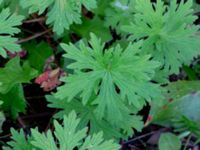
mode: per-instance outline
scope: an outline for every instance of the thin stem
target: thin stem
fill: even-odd
[[[49,29],[45,31],[40,33],[37,33],[31,36],[24,39],[22,39],[16,42],[18,44],[24,43],[39,37],[51,31],[51,29]]]
[[[39,22],[44,22],[45,21],[45,17],[39,17],[41,18],[36,18],[24,21],[23,23],[28,23],[26,24],[30,23]]]
[[[192,135],[191,133],[188,137],[183,150],[187,150],[187,148],[192,137]]]

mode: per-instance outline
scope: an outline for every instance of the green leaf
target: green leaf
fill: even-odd
[[[79,24],[82,22],[81,19],[81,6],[83,5],[88,9],[90,10],[96,7],[96,0],[76,0],[78,1],[70,0],[31,0],[27,1],[25,0],[21,0],[21,3],[22,7],[27,8],[29,8],[29,13],[38,12],[39,12],[39,14],[43,13],[48,7],[47,19],[46,23],[52,25],[53,27],[53,31],[59,35],[63,34],[65,29],[69,30],[70,25],[74,23]]]
[[[200,91],[200,81],[196,80],[197,81],[179,81],[170,83],[169,85],[165,87],[165,88],[167,92],[165,95],[166,99],[178,99],[188,94]]]
[[[24,10],[20,5],[20,1],[19,3],[20,0],[1,0],[3,1],[0,5],[0,9],[6,8],[10,8],[9,9],[11,13],[15,13],[17,15],[23,15],[24,17],[28,17],[28,12],[25,8]]]
[[[4,94],[0,94],[0,98],[3,102],[2,107],[1,105],[2,109],[3,110],[10,113],[13,118],[17,118],[18,114],[18,113],[22,112],[26,112],[25,111],[26,104],[25,99],[22,85],[18,84],[16,84],[16,85],[11,88],[13,89],[10,89],[8,93]]]
[[[58,98],[62,99],[66,98],[69,102],[70,101],[77,96],[80,96],[84,105],[89,103],[97,106],[96,107],[95,111],[99,119],[106,117],[105,118],[110,121],[114,124],[116,124],[123,119],[123,115],[126,114],[132,113],[131,109],[135,108],[140,109],[145,105],[145,101],[151,101],[152,98],[157,98],[160,96],[158,86],[149,82],[149,81],[154,75],[154,69],[160,65],[154,61],[149,61],[150,56],[146,55],[140,56],[138,54],[140,51],[141,42],[131,44],[125,49],[123,49],[118,45],[112,48],[106,49],[104,54],[104,43],[102,44],[100,40],[92,33],[90,42],[91,48],[83,43],[82,40],[77,47],[73,44],[65,45],[67,44],[62,44],[63,49],[68,53],[63,56],[75,61],[69,65],[68,68],[73,69],[75,73],[64,78],[63,80],[66,84],[58,88],[58,92],[54,95]],[[117,87],[120,91],[120,93],[116,92]],[[91,99],[93,94],[97,97]],[[145,87],[149,87],[148,91]]]
[[[200,107],[198,103],[199,94],[192,94],[199,91],[200,91],[200,82],[198,81],[177,81],[179,82],[174,82],[169,84],[165,89],[165,99],[161,100],[163,101],[162,105],[159,105],[155,103],[153,103],[151,109],[150,114],[153,118],[152,122],[159,124],[167,126],[171,126],[173,122],[173,118],[178,119],[176,118],[180,118],[183,115],[194,121],[199,121],[198,115],[195,115],[199,113],[198,111],[199,109],[194,107]]]
[[[29,1],[25,0],[20,0],[20,3],[23,8],[29,8],[29,13],[39,12],[37,13],[41,14],[55,1],[53,0],[27,0]]]
[[[49,46],[47,43],[43,42],[42,42],[38,44],[34,42],[32,43],[28,43],[22,46],[28,51],[28,57],[27,59],[32,67],[41,72],[43,72],[44,66],[47,59],[48,58],[52,55],[53,55],[53,51]]]
[[[103,132],[100,132],[91,136],[88,136],[85,140],[83,144],[80,148],[79,150],[103,150],[101,149],[108,150],[115,150],[119,149],[119,146],[118,146],[114,144],[112,144],[113,141],[112,140],[108,141],[104,141],[103,136]]]
[[[196,0],[193,0],[193,6],[194,12],[198,13],[200,11],[200,7],[199,2],[198,4]]]
[[[37,130],[33,129],[31,130],[33,138],[32,144],[36,147],[42,150],[67,150],[72,150],[77,147],[81,149],[95,150],[100,150],[100,148],[104,148],[106,150],[115,150],[119,149],[119,145],[114,143],[112,140],[106,141],[103,140],[103,136],[102,133],[98,133],[91,136],[87,136],[87,128],[79,129],[78,128],[78,127],[80,120],[79,118],[78,120],[76,114],[73,110],[68,116],[64,116],[63,126],[61,125],[56,121],[54,121],[54,123],[55,129],[54,134],[58,141],[58,144],[55,143],[52,132],[48,130],[46,135],[44,134],[39,133]],[[56,146],[59,145],[59,148]]]
[[[181,146],[181,143],[177,136],[173,134],[169,133],[163,133],[165,134],[161,134],[161,136],[159,140],[159,150],[180,150]]]
[[[54,1],[54,4],[50,10],[47,15],[48,16],[47,20],[47,24],[52,24],[53,26],[53,31],[55,32],[59,35],[63,33],[65,28],[66,29],[69,30],[69,26],[73,23],[80,24],[81,22],[81,5],[80,1],[68,0],[69,1],[63,0],[58,0]]]
[[[109,29],[102,25],[99,25],[105,23],[98,17],[96,17],[91,20],[86,18],[83,19],[83,23],[80,25],[76,25],[72,26],[72,30],[81,36],[88,39],[90,38],[90,32],[92,32],[96,34],[97,36],[102,38],[102,40],[106,42],[106,41],[110,41],[112,38],[111,34],[110,33]]]
[[[182,114],[188,118],[199,123],[200,121],[200,116],[197,114],[200,114],[200,92],[197,93],[188,95],[187,95],[181,98],[180,100],[175,102],[176,107],[177,105],[177,110]]]
[[[195,72],[195,69],[193,69],[188,66],[183,66],[183,69],[186,74],[187,75],[189,80],[198,80],[198,78]]]
[[[200,123],[192,120],[184,116],[179,117],[181,118],[176,118],[173,122],[173,127],[174,127],[176,132],[182,133],[183,136],[185,134],[183,133],[187,133],[191,134],[191,133],[198,138],[199,141],[200,139]]]
[[[190,0],[186,2],[182,0],[179,4],[175,3],[178,1],[174,0],[170,1],[170,5],[165,5],[162,0],[157,0],[157,2],[152,4],[150,0],[137,0],[135,5],[136,11],[133,22],[129,25],[123,27],[123,30],[129,34],[131,33],[134,35],[130,38],[134,40],[136,39],[138,40],[142,38],[146,38],[143,45],[143,53],[152,55],[153,59],[162,63],[161,67],[166,74],[178,73],[180,68],[182,64],[186,64],[186,65],[190,64],[194,57],[195,57],[199,54],[200,40],[199,36],[196,36],[197,31],[199,30],[199,26],[192,24],[198,18],[193,14],[192,5],[192,1]]]
[[[101,17],[105,17],[105,10],[110,7],[110,5],[111,1],[114,1],[112,0],[110,1],[106,0],[97,0],[97,6],[94,10],[94,13],[99,16]]]
[[[8,62],[4,68],[0,68],[0,93],[4,94],[6,93],[13,88],[16,84],[23,83],[29,83],[31,79],[32,79],[37,76],[37,71],[31,68],[27,62],[24,63],[23,66],[20,66],[20,59],[17,57],[15,57]]]
[[[81,4],[85,6],[88,10],[92,10],[92,9],[96,8],[97,4],[97,1],[95,0],[80,0]]]
[[[131,0],[115,0],[111,3],[111,7],[106,10],[106,17],[105,24],[107,27],[111,26],[113,28],[117,29],[118,32],[122,30],[120,29],[122,25],[127,25],[132,21],[134,17],[133,15],[135,12],[135,0],[129,1]]]
[[[91,105],[85,105],[85,106],[78,100],[77,99],[70,102],[68,102],[64,99],[58,99],[50,95],[46,96],[47,100],[50,104],[47,107],[54,108],[61,110],[53,116],[56,118],[62,119],[64,115],[68,115],[72,110],[76,111],[80,119],[80,123],[79,126],[80,128],[84,127],[88,125],[90,126],[90,134],[93,134],[98,132],[103,131],[104,135],[104,138],[109,139],[114,137],[117,139],[124,138],[124,139],[128,137],[133,135],[133,131],[132,128],[136,129],[137,131],[141,131],[141,130],[143,126],[142,118],[139,116],[134,115],[130,115],[124,116],[126,119],[126,124],[124,124],[124,121],[119,122],[116,126],[110,125],[109,121],[103,120],[99,120],[95,114],[94,109],[95,111],[95,107]]]
[[[30,139],[29,135],[26,139],[25,136],[25,135],[22,129],[21,128],[20,132],[18,132],[12,128],[11,127],[12,141],[9,141],[7,144],[8,146],[3,147],[3,150],[33,150],[33,147],[30,143]]]
[[[15,34],[20,32],[20,30],[15,26],[21,25],[22,21],[24,17],[22,16],[18,16],[15,14],[11,14],[9,9],[3,9],[0,13],[0,21],[1,19],[0,26],[0,55],[4,57],[8,56],[7,55],[5,49],[6,49],[12,52],[20,51],[21,50],[20,46],[16,44],[17,39],[12,37]]]
[[[50,130],[47,131],[46,136],[43,132],[43,134],[40,133],[35,129],[36,130],[32,129],[31,132],[33,137],[33,141],[31,141],[31,144],[38,148],[38,149],[45,150],[58,150],[58,149],[54,140],[54,138]]]

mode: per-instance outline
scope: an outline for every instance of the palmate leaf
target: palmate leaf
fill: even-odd
[[[6,144],[10,146],[5,146],[4,145],[3,150],[33,150],[33,146],[31,145],[30,140],[31,138],[28,136],[26,139],[24,133],[22,129],[18,132],[12,128],[11,127],[12,141],[10,141]]]
[[[149,61],[150,56],[146,55],[140,56],[138,54],[140,50],[141,42],[135,44],[131,44],[124,50],[118,46],[104,50],[103,51],[104,46],[98,38],[92,33],[90,42],[91,48],[85,44],[81,41],[78,47],[72,44],[66,45],[67,44],[62,44],[63,49],[68,53],[63,56],[75,61],[69,65],[68,68],[73,69],[75,73],[63,79],[66,84],[58,88],[58,92],[54,95],[58,98],[62,99],[67,98],[68,101],[71,101],[75,96],[80,96],[84,105],[90,103],[96,106],[95,112],[100,119],[104,117],[108,120],[113,123],[117,123],[119,121],[124,119],[122,114],[130,113],[128,106],[132,107],[131,109],[135,108],[140,109],[144,106],[146,100],[150,101],[151,99],[159,96],[159,90],[156,85],[152,84],[148,82],[154,75],[154,69],[160,65],[157,62]],[[93,94],[96,98],[91,99]],[[116,92],[118,88],[121,92]],[[148,91],[145,87],[149,87]]]
[[[103,137],[103,133],[101,132],[91,135],[87,135],[87,128],[83,128],[79,129],[78,126],[80,122],[80,119],[78,119],[76,114],[74,111],[70,112],[68,116],[64,116],[63,125],[59,124],[56,120],[54,123],[55,131],[52,131],[48,130],[47,133],[41,133],[36,129],[31,129],[31,135],[26,138],[25,137],[24,133],[21,129],[19,133],[13,129],[11,129],[12,137],[12,141],[8,142],[7,145],[9,146],[5,146],[4,145],[3,150],[12,150],[10,149],[19,150],[72,150],[76,149],[83,150],[117,150],[121,147],[120,146],[112,140],[104,140]]]
[[[81,22],[81,5],[83,5],[88,9],[90,10],[96,7],[96,0],[75,0],[77,1],[71,0],[28,0],[30,1],[25,0],[21,0],[21,6],[25,8],[29,8],[29,13],[38,12],[39,12],[39,14],[43,13],[48,8],[47,19],[46,23],[52,25],[53,25],[53,31],[57,33],[59,35],[61,35],[64,31],[66,29],[68,30],[71,24],[75,23],[80,24]]]
[[[197,36],[195,36],[199,28],[199,27],[193,24],[193,23],[197,17],[193,15],[192,4],[192,0],[185,2],[182,0],[178,5],[175,0],[170,1],[170,6],[164,5],[163,0],[157,0],[157,3],[152,4],[150,0],[136,0],[136,4],[135,8],[137,13],[133,16],[135,18],[131,24],[123,27],[124,32],[135,34],[130,39],[136,39],[147,38],[143,45],[143,52],[148,54],[152,54],[154,60],[161,62],[163,66],[160,68],[164,67],[164,71],[168,74],[174,73],[178,73],[180,67],[184,64],[189,64],[192,59],[200,53],[200,38]]]
[[[54,121],[55,130],[54,133],[58,141],[59,148],[58,149],[57,145],[54,140],[52,132],[49,130],[46,135],[40,133],[36,130],[34,129],[30,131],[32,131],[33,141],[31,142],[33,145],[41,150],[68,150],[72,150],[77,147],[81,150],[86,150],[84,149],[93,150],[101,150],[101,148],[105,149],[106,150],[117,150],[119,149],[119,145],[114,143],[112,140],[106,141],[103,140],[103,136],[102,132],[100,132],[91,136],[87,136],[87,128],[84,128],[80,130],[76,128],[81,120],[77,119],[76,114],[75,112],[71,112],[68,116],[64,116],[63,126],[61,125],[56,121]],[[83,143],[82,140],[85,139]]]
[[[1,19],[0,26],[0,55],[4,57],[8,56],[7,55],[5,49],[9,50],[7,51],[15,52],[20,50],[21,49],[19,45],[17,44],[16,43],[17,39],[12,37],[15,34],[20,32],[20,30],[15,26],[21,25],[22,21],[24,17],[15,14],[11,14],[9,9],[3,9],[0,13],[0,21]]]
[[[50,95],[46,96],[47,100],[50,103],[47,107],[54,108],[61,110],[53,116],[56,118],[62,119],[64,115],[65,115],[69,114],[72,110],[76,111],[80,119],[79,129],[80,128],[82,128],[88,125],[90,126],[90,134],[93,134],[103,130],[104,135],[104,138],[108,139],[113,138],[118,139],[122,138],[124,139],[128,137],[133,135],[133,128],[137,130],[137,131],[141,131],[141,130],[143,126],[142,117],[134,115],[131,115],[127,114],[127,115],[123,117],[127,119],[126,120],[125,122],[124,120],[120,122],[115,126],[111,125],[109,122],[104,119],[102,120],[98,119],[95,113],[94,114],[95,106],[91,105],[84,105],[77,99],[72,100],[74,101],[68,102],[63,99],[57,99],[53,96]]]

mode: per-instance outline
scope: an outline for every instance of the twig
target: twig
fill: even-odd
[[[9,134],[1,136],[0,135],[0,139],[4,139],[10,137],[11,136],[10,132]]]
[[[16,42],[18,44],[19,44],[32,40],[41,36],[51,31],[51,29],[49,29],[45,31],[40,33],[36,33],[36,34],[31,36],[24,39],[22,39]]]
[[[22,117],[18,117],[17,120],[24,130],[25,128],[26,130],[26,126],[25,122],[20,118]]]
[[[22,23],[28,23],[26,24],[30,23],[39,22],[44,22],[45,21],[45,17],[39,17],[41,18],[36,18],[28,20],[26,20]]]
[[[192,134],[190,134],[189,137],[188,137],[183,150],[186,150],[192,137]]]
[[[153,134],[159,131],[152,131],[152,132],[142,135],[128,141],[122,144],[125,145],[131,143],[140,139],[144,138]]]
[[[50,116],[52,116],[52,113],[46,112],[38,114],[37,114],[26,116],[22,116],[21,118],[25,120],[27,119],[40,118]]]
[[[26,97],[27,100],[37,99],[41,99],[45,97],[46,96],[33,96],[31,97]]]

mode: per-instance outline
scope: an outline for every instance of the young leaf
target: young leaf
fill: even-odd
[[[24,17],[22,16],[18,16],[15,14],[11,14],[9,9],[3,9],[0,13],[0,18],[1,22],[0,23],[0,55],[4,57],[8,56],[7,55],[5,49],[12,52],[20,51],[21,50],[20,46],[16,44],[17,39],[12,37],[15,34],[20,32],[20,30],[15,26],[21,25],[22,21]]]
[[[123,27],[123,30],[128,33],[132,33],[133,35],[130,39],[137,39],[146,38],[143,45],[143,52],[152,55],[153,59],[158,61],[162,63],[164,70],[166,74],[178,73],[180,67],[184,64],[189,64],[193,58],[198,55],[200,51],[199,46],[200,48],[200,38],[196,34],[199,29],[200,28],[192,23],[198,18],[193,15],[192,4],[192,0],[185,2],[182,0],[178,5],[175,0],[170,1],[170,6],[165,5],[162,0],[157,0],[157,2],[152,4],[150,0],[136,0],[136,6],[135,4],[136,13],[133,18],[135,18],[131,24]]]

